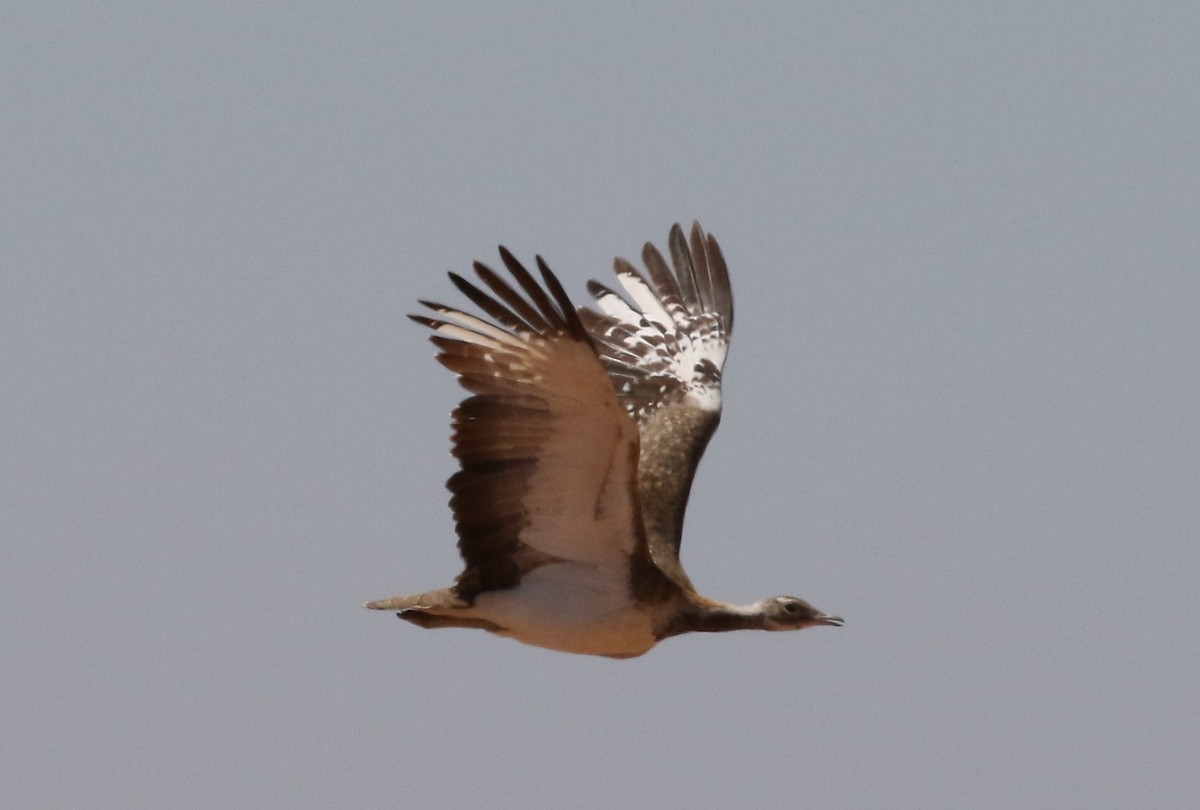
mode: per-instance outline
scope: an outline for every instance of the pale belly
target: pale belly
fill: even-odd
[[[472,609],[458,612],[488,620],[503,629],[497,633],[531,645],[565,652],[620,657],[639,656],[656,644],[652,617],[635,606],[628,594],[627,575],[624,569],[608,570],[584,564],[564,562],[541,567],[527,574],[516,588],[479,594]]]

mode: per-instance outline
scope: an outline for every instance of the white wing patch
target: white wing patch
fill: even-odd
[[[660,254],[648,244],[643,254],[650,272],[649,280],[623,258],[614,261],[615,274],[628,298],[595,281],[588,286],[602,314],[582,310],[581,314],[597,342],[613,383],[628,413],[639,421],[668,404],[683,404],[716,414],[721,409],[721,371],[726,358],[732,326],[732,298],[719,248],[695,226],[690,247],[677,225],[670,238],[675,271],[668,270]]]
[[[640,310],[639,321],[652,324],[659,329],[664,331],[675,324],[675,320],[666,310],[656,294],[634,269],[632,266],[622,260],[617,260],[616,265],[617,277],[634,303]],[[632,307],[627,308],[632,312]]]

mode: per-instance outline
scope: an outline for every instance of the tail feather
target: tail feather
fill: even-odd
[[[372,601],[364,603],[363,607],[375,610],[414,610],[459,609],[469,607],[466,603],[458,597],[453,588],[447,588],[439,590]]]
[[[363,605],[368,609],[397,611],[397,616],[411,623],[424,628],[437,628],[452,627],[484,629],[493,632],[502,632],[502,628],[488,620],[468,615],[459,615],[456,611],[469,611],[470,605],[458,596],[455,587],[368,602]]]

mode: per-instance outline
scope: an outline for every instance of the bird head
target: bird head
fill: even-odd
[[[843,618],[824,613],[802,599],[790,596],[778,596],[760,601],[759,606],[764,617],[764,629],[775,631],[796,630],[814,626],[843,626]]]

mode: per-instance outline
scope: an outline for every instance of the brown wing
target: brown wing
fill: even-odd
[[[684,516],[693,477],[708,442],[719,423],[721,407],[721,373],[733,327],[733,300],[726,267],[718,242],[695,222],[687,239],[678,223],[671,230],[669,240],[673,271],[656,248],[647,242],[642,253],[649,279],[624,260],[615,260],[615,271],[627,298],[592,280],[588,286],[602,312],[581,308],[580,315],[593,339],[623,406],[637,421],[641,439],[637,481],[646,532],[654,562],[683,587],[692,587],[678,559]]]
[[[585,328],[556,278],[538,257],[544,287],[503,247],[500,255],[521,292],[483,264],[475,264],[482,288],[451,273],[454,284],[495,322],[442,305],[423,301],[438,317],[410,316],[435,331],[431,338],[440,350],[438,358],[471,394],[453,413],[453,451],[462,467],[448,482],[465,570],[459,579],[458,594],[469,601],[481,591],[513,587],[528,568],[555,559],[588,562],[627,580],[629,557],[639,549],[646,555],[635,486],[639,439],[636,424],[619,403]]]

